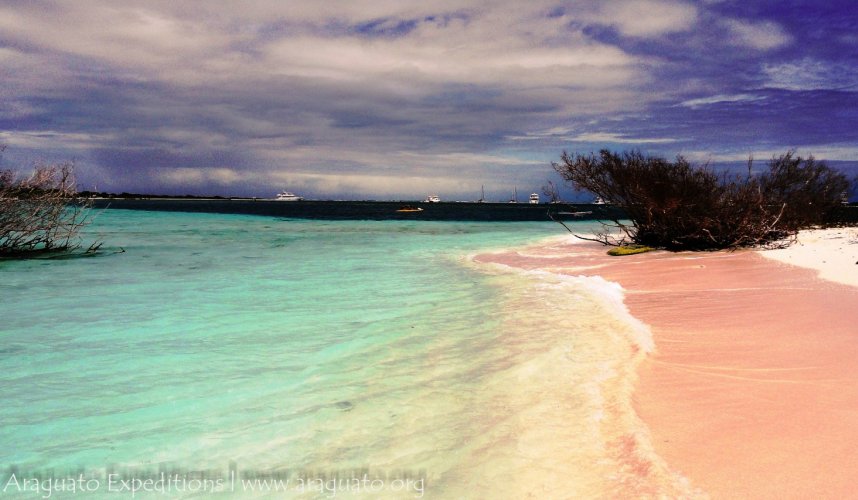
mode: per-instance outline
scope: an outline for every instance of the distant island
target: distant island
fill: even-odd
[[[119,194],[99,191],[92,191],[87,190],[78,192],[79,196],[85,198],[118,199],[194,199],[205,200],[209,199],[222,200],[248,200],[263,199],[265,198],[253,197],[228,196],[216,195],[193,195],[189,194],[179,195],[155,194],[120,192]]]

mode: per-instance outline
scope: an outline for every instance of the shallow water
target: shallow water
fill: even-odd
[[[54,475],[80,470],[103,480],[98,492],[105,493],[107,473],[143,476],[154,471],[206,471],[198,477],[225,478],[277,472],[293,480],[291,493],[300,497],[354,495],[341,484],[303,494],[294,489],[296,477],[329,478],[362,469],[383,480],[371,496],[458,498],[647,494],[664,492],[657,459],[647,453],[645,431],[629,407],[634,368],[647,344],[647,330],[625,314],[618,287],[595,278],[568,278],[471,263],[466,256],[487,249],[521,245],[563,232],[554,224],[373,221],[324,222],[247,216],[104,210],[87,234],[104,240],[103,254],[95,258],[0,263],[0,422],[0,466],[21,476],[52,470]],[[210,490],[174,490],[168,493],[182,496],[219,491],[230,496],[254,496],[259,492],[228,485]]]

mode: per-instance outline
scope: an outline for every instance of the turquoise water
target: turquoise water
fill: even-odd
[[[614,448],[628,435],[641,432],[629,409],[630,377],[639,329],[624,317],[618,288],[597,279],[522,272],[471,263],[467,255],[493,248],[519,246],[564,233],[552,223],[500,223],[369,221],[328,222],[247,216],[104,210],[86,233],[105,242],[101,255],[89,258],[0,262],[0,468],[19,477],[67,476],[79,470],[101,482],[87,494],[108,494],[107,475],[147,478],[159,471],[228,482],[168,491],[171,496],[266,496],[253,486],[228,484],[231,477],[291,477],[289,496],[326,498],[358,492],[373,498],[516,498],[562,491],[561,497],[624,490],[632,478]],[[294,480],[353,475],[368,470],[381,490],[317,483],[317,490],[297,491]],[[21,488],[4,478],[5,494]]]

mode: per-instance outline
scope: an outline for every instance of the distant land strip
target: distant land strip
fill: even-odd
[[[409,220],[468,221],[551,221],[549,214],[564,221],[602,220],[622,217],[623,213],[619,208],[608,205],[565,203],[499,203],[453,202],[428,203],[411,200],[395,201],[279,201],[264,199],[211,197],[121,197],[92,197],[93,208],[98,208],[161,211],[258,215],[306,219],[349,220]],[[858,204],[853,203],[840,209],[831,223],[858,223]],[[405,206],[423,209],[418,211],[400,211]]]

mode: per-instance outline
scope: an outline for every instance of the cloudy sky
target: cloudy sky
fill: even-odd
[[[476,199],[483,184],[488,198],[508,198],[513,186],[521,193],[538,190],[552,175],[550,164],[564,149],[573,152],[637,148],[649,153],[716,161],[741,160],[751,154],[762,160],[792,147],[820,158],[858,163],[858,6],[852,1],[663,0],[354,0],[265,0],[238,2],[155,0],[78,0],[72,1],[0,0],[0,143],[8,145],[0,166],[8,168],[38,160],[76,160],[81,187],[115,191],[271,196],[283,189],[318,198],[422,198],[431,193],[446,199]]]

